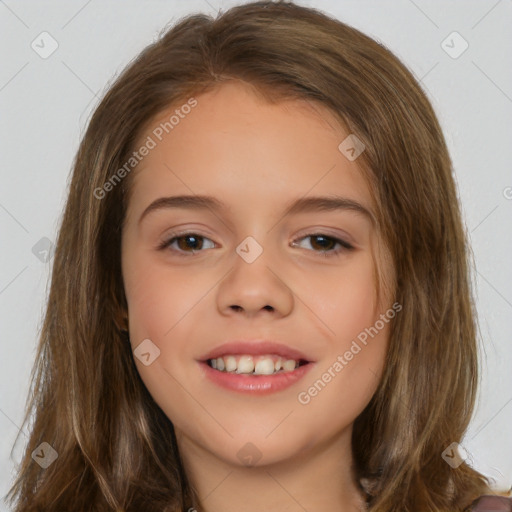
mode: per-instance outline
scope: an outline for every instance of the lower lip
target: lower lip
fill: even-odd
[[[258,394],[269,394],[281,391],[291,386],[303,378],[308,371],[312,368],[313,363],[309,363],[301,366],[293,371],[278,373],[271,375],[249,375],[223,372],[213,369],[205,362],[199,362],[206,376],[214,383],[223,388],[241,393]]]

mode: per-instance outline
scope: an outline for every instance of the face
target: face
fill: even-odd
[[[154,141],[132,176],[132,192],[122,233],[122,269],[128,308],[130,338],[137,368],[151,395],[174,425],[182,448],[204,450],[230,464],[245,465],[249,456],[255,465],[291,459],[350,430],[353,422],[372,398],[382,372],[390,321],[395,312],[388,297],[377,303],[373,253],[385,277],[393,272],[372,221],[371,196],[356,160],[351,160],[337,147],[348,136],[327,109],[307,102],[289,101],[272,105],[259,98],[247,84],[229,81],[215,90],[196,97],[196,106],[181,109],[170,133],[157,129],[181,106],[174,106],[157,117],[139,141]],[[284,365],[294,360],[274,375],[245,375],[253,363],[263,373]],[[219,353],[225,356],[213,369],[204,360]],[[188,201],[165,199],[179,196],[192,196]],[[208,196],[211,202],[198,202],[200,196]],[[220,370],[223,364],[237,370]],[[322,203],[313,198],[332,199]],[[263,340],[278,345],[262,345]]]

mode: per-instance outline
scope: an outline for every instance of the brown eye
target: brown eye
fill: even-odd
[[[174,236],[161,244],[158,249],[165,249],[170,248],[175,251],[179,253],[192,253],[200,251],[205,248],[205,240],[211,241],[211,240],[195,233],[187,233]],[[172,248],[173,244],[176,248]]]
[[[311,239],[310,246],[313,248],[314,252],[319,252],[324,253],[325,256],[330,255],[336,255],[344,251],[353,249],[353,246],[344,240],[318,233],[319,234],[313,234],[307,235],[298,240]],[[342,247],[338,249],[333,249],[337,245]],[[294,246],[298,246],[297,245],[294,241]]]

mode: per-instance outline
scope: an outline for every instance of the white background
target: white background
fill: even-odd
[[[52,260],[43,262],[31,250],[44,236],[53,242],[66,196],[72,161],[88,119],[115,75],[168,25],[195,11],[213,15],[237,3],[217,0],[173,1],[71,1],[47,2],[0,0],[0,104],[1,108],[0,129],[0,228],[1,232],[0,273],[0,387],[0,498],[7,493],[27,435],[24,431],[13,451],[13,444],[21,423],[39,329],[42,321]],[[442,124],[453,159],[464,215],[474,254],[478,312],[481,325],[483,377],[478,407],[464,444],[476,468],[495,479],[501,487],[512,487],[512,268],[509,261],[512,250],[512,59],[512,0],[450,1],[411,0],[385,1],[314,0],[297,2],[326,12],[374,37],[395,53],[415,74],[430,98]],[[470,44],[467,50],[454,60],[440,45],[455,30]],[[30,46],[45,30],[58,42],[58,49],[44,60]],[[461,42],[452,38],[446,43],[459,50]]]

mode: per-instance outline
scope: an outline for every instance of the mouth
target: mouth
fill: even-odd
[[[291,372],[300,367],[310,363],[302,358],[297,360],[284,358],[276,354],[272,354],[255,356],[247,354],[241,355],[230,354],[224,356],[208,359],[204,362],[211,368],[220,372],[227,373],[245,375],[273,375],[281,373]]]
[[[247,393],[265,394],[284,390],[298,381],[313,367],[315,362],[300,352],[287,346],[266,341],[255,341],[251,342],[231,342],[218,347],[204,356],[198,361],[205,376],[213,383],[225,389],[238,392]]]

